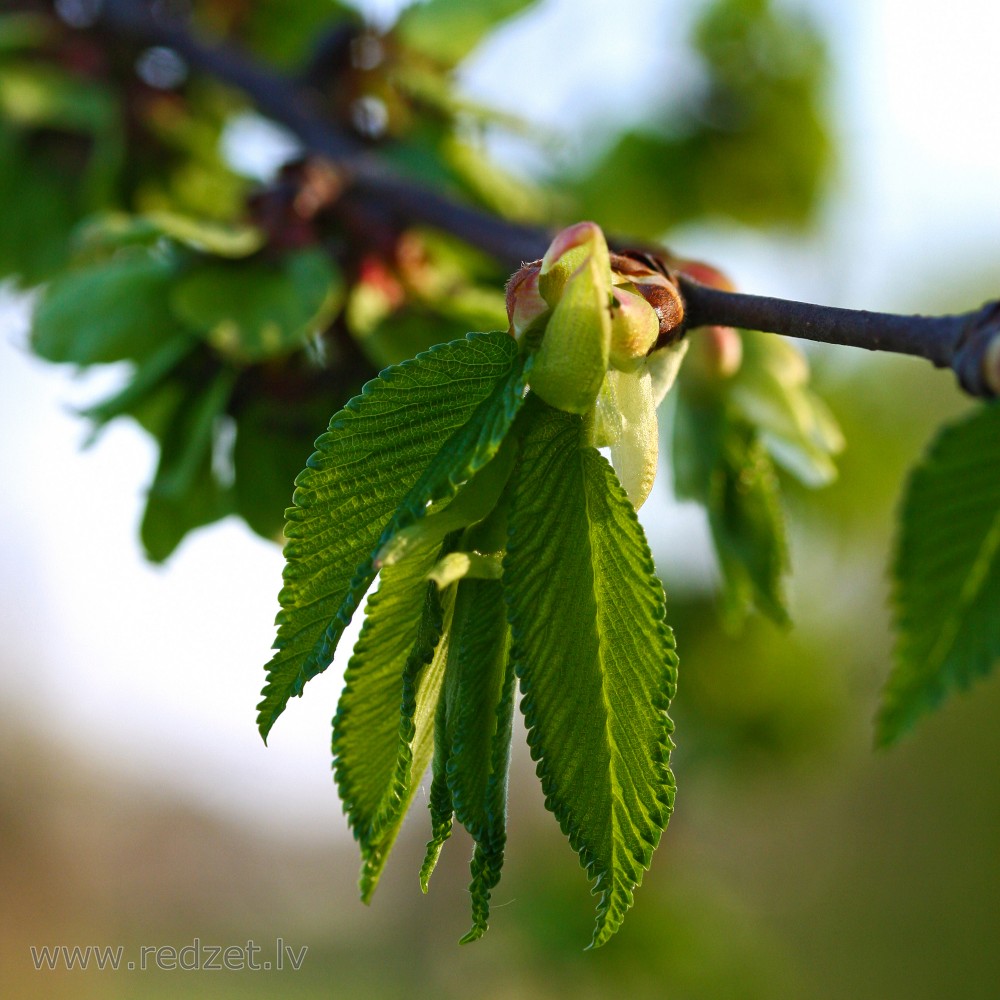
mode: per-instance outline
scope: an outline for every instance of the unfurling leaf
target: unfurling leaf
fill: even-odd
[[[920,715],[938,706],[952,690],[968,688],[976,678],[986,675],[1000,658],[1000,493],[1000,405],[993,403],[978,408],[964,419],[945,428],[932,445],[923,463],[914,470],[902,504],[893,573],[897,637],[895,665],[887,684],[879,714],[877,740],[883,745],[892,742],[909,729]]]

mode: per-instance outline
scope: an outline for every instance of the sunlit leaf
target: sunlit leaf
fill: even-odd
[[[922,714],[938,706],[951,691],[968,688],[975,679],[990,673],[1000,655],[1000,405],[993,403],[979,407],[961,421],[947,426],[933,443],[924,461],[913,472],[903,501],[893,569],[895,619],[898,633],[894,668],[886,687],[878,721],[878,742],[893,743]]]
[[[398,531],[421,518],[431,501],[447,499],[495,454],[523,398],[523,382],[515,343],[504,334],[487,334],[447,344],[381,374],[332,419],[305,471],[299,476],[286,527],[286,561],[275,649],[259,709],[259,727],[265,736],[291,695],[300,695],[306,682],[329,665],[340,635],[375,575],[377,551]]]
[[[549,808],[553,812],[594,882],[599,901],[593,945],[604,944],[619,927],[672,809],[675,788],[668,764],[672,726],[666,712],[675,687],[677,663],[672,634],[665,622],[665,602],[646,542],[632,506],[604,458],[582,442],[582,419],[539,405],[522,444],[522,460],[512,479],[513,498],[509,516],[509,542],[503,581],[512,629],[512,655],[520,682],[530,745]]]

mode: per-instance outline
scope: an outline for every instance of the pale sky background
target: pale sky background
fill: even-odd
[[[5,709],[39,723],[64,752],[144,776],[151,787],[177,788],[264,826],[314,830],[319,837],[347,830],[330,776],[329,727],[341,681],[339,664],[309,684],[305,698],[290,705],[264,749],[253,725],[271,640],[282,565],[280,549],[254,537],[234,519],[190,537],[164,569],[144,563],[137,537],[143,491],[152,476],[154,456],[147,438],[129,424],[113,424],[89,452],[80,450],[87,428],[70,412],[108,388],[108,378],[84,382],[26,355],[22,312],[0,304],[0,623],[6,648],[0,661]],[[929,298],[925,284],[960,261],[976,261],[1000,283],[1000,139],[996,42],[1000,35],[1000,4],[955,0],[945,6],[925,0],[815,0],[805,4],[829,29],[836,75],[830,100],[841,141],[841,169],[825,226],[809,239],[695,229],[672,241],[679,251],[715,261],[750,291],[874,309],[919,309]],[[471,92],[550,126],[590,132],[620,108],[633,109],[649,73],[690,75],[679,41],[693,5],[676,0],[553,0],[506,29],[466,70]],[[698,513],[649,503],[646,521],[655,538],[695,537],[679,562],[705,564],[704,530]],[[669,38],[650,32],[665,7],[677,12]]]

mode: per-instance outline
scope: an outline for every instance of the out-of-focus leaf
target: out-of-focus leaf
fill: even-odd
[[[95,435],[103,425],[120,416],[136,413],[151,394],[156,393],[168,378],[198,345],[196,338],[186,330],[180,330],[138,363],[130,379],[121,390],[102,402],[87,407],[81,414],[95,423]]]
[[[470,3],[465,0],[426,0],[409,6],[399,18],[394,30],[404,44],[425,54],[447,66],[458,63],[492,30],[502,21],[531,6],[534,0],[481,0],[477,3]]]
[[[223,517],[232,509],[228,490],[218,481],[213,466],[213,448],[218,421],[224,413],[235,379],[235,373],[229,369],[219,369],[207,384],[192,383],[178,405],[160,441],[160,459],[149,493],[141,530],[142,540],[149,559],[160,563],[169,557],[188,531]]]
[[[330,407],[327,393],[313,393],[289,402],[260,391],[241,401],[235,410],[236,436],[233,448],[234,498],[237,513],[261,536],[276,541],[282,538],[286,509],[291,506],[295,480],[313,449],[317,427],[322,427]]]
[[[37,63],[7,61],[0,65],[0,115],[21,127],[44,127],[93,135],[104,133],[116,124],[116,105],[112,94],[101,85],[71,76],[55,67]]]
[[[743,359],[740,368],[728,383],[728,399],[750,424],[758,428],[769,451],[778,462],[807,486],[818,487],[826,485],[836,477],[837,471],[831,457],[843,448],[843,437],[835,420],[824,403],[808,386],[808,367],[802,354],[784,339],[770,334],[748,331],[742,333]]]
[[[261,260],[238,262],[207,261],[181,278],[172,289],[170,297],[171,308],[177,317],[201,333],[216,351],[237,361],[250,362],[284,354],[302,347],[309,338],[320,333],[336,313],[343,296],[342,281],[327,256],[318,250],[304,250],[285,256],[277,265]]]
[[[756,429],[728,404],[724,395],[702,396],[682,379],[674,417],[673,461],[675,488],[678,498],[695,500],[705,506],[723,580],[724,604],[728,619],[734,626],[740,624],[751,603],[777,623],[786,623],[788,618],[784,595],[783,578],[788,569],[787,543],[777,476]]]
[[[87,219],[74,236],[80,254],[102,253],[133,244],[152,244],[164,236],[193,250],[218,257],[238,259],[251,255],[262,247],[265,238],[259,230],[249,225],[227,224],[200,219],[165,211],[154,211],[141,216],[116,212],[106,213]]]
[[[51,21],[43,15],[25,12],[0,14],[0,56],[37,47],[49,37],[51,29]]]
[[[821,104],[826,59],[816,31],[796,13],[764,0],[717,0],[706,10],[695,32],[708,83],[683,104],[678,118],[664,123],[662,131],[647,128],[626,133],[575,182],[580,215],[597,217],[609,229],[651,239],[680,224],[703,217],[726,217],[751,225],[800,224],[811,218],[830,162],[830,143]]]
[[[168,307],[168,296],[176,275],[176,262],[172,256],[137,248],[117,255],[105,261],[66,272],[47,286],[34,311],[31,334],[34,351],[47,360],[85,365],[131,359],[140,361],[177,336],[179,326]]]
[[[893,570],[895,618],[898,632],[895,665],[885,690],[878,722],[878,741],[888,745],[909,729],[920,715],[938,706],[952,690],[968,688],[976,678],[987,675],[1000,657],[1000,407],[993,403],[978,407],[966,418],[945,427],[912,475],[903,501]]]

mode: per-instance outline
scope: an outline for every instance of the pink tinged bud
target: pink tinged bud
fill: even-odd
[[[732,327],[713,326],[702,329],[696,336],[701,342],[701,348],[704,353],[706,365],[717,377],[725,379],[734,376],[742,364],[743,349],[742,340],[738,332]]]
[[[612,367],[622,371],[635,371],[656,342],[660,332],[659,318],[650,304],[639,294],[621,287],[612,287],[610,363]]]
[[[676,262],[676,269],[687,276],[704,285],[726,291],[735,291],[735,286],[728,276],[713,266],[698,261],[686,260]]]
[[[642,254],[624,253],[610,256],[615,284],[626,284],[645,299],[653,309],[659,321],[659,342],[661,346],[679,340],[683,334],[684,308],[680,293],[671,277],[664,270],[657,268],[655,260]]]
[[[595,265],[610,271],[610,256],[604,236],[599,226],[592,222],[581,222],[560,231],[553,240],[542,259],[540,272],[539,287],[542,296],[551,307],[559,300],[568,277],[589,257],[596,256]]]
[[[506,305],[509,324],[509,331],[519,342],[531,325],[548,311],[549,307],[541,295],[538,286],[540,262],[536,261],[530,264],[525,264],[509,281],[506,290]]]

